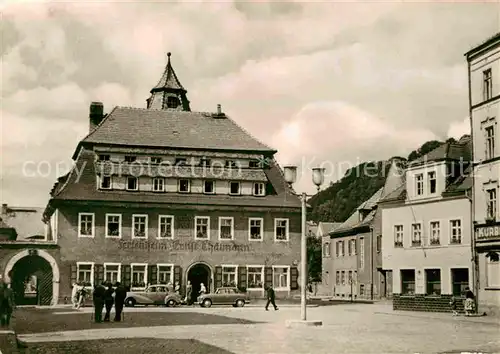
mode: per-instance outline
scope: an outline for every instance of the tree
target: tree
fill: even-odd
[[[322,266],[322,245],[321,238],[313,236],[308,236],[307,239],[308,268],[308,277],[311,282],[321,282]]]

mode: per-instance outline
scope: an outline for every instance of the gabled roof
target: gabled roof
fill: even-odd
[[[472,141],[470,136],[466,135],[461,138],[458,142],[448,142],[444,143],[435,149],[431,151],[425,155],[415,160],[410,162],[410,166],[414,166],[430,162],[445,161],[443,160],[472,161],[472,151],[471,147]]]
[[[168,110],[159,110],[123,107],[115,107],[106,117],[95,130],[82,140],[81,144],[94,144],[149,147],[191,149],[204,150],[255,151],[273,153],[277,152],[258,140],[228,117],[219,118],[210,113]],[[80,145],[73,156],[75,158]]]
[[[468,191],[472,189],[473,183],[472,170],[472,166],[468,166],[462,175],[461,175],[454,181],[449,185],[443,193],[443,196],[464,195]]]
[[[164,72],[160,80],[156,86],[150,91],[153,93],[156,91],[167,89],[186,91],[178,79],[176,74],[171,64],[170,56],[171,57],[170,51],[167,55],[168,57],[168,61]]]
[[[361,210],[370,210],[375,207],[380,199],[381,196],[384,188],[382,187],[366,201],[361,204],[357,209],[358,211]]]
[[[318,233],[321,228],[322,236],[327,235],[331,232],[333,231],[341,225],[343,223],[337,222],[319,222],[318,227]]]
[[[19,240],[25,239],[32,236],[45,236],[45,225],[42,220],[44,208],[34,207],[9,207],[7,209],[7,213],[2,215],[3,221],[16,230]]]

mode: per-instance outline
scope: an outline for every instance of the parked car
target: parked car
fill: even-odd
[[[200,295],[197,299],[198,304],[203,307],[210,307],[213,305],[232,305],[236,307],[242,307],[246,304],[250,302],[247,293],[242,291],[235,287],[221,287],[216,290],[214,294],[206,294]]]
[[[167,307],[174,307],[185,303],[182,297],[177,293],[170,293],[165,296],[164,303]]]
[[[167,296],[167,289],[165,285],[149,285],[145,290],[141,291],[131,291],[127,293],[125,301],[125,306],[132,307],[136,305],[161,305],[165,304],[165,300]]]

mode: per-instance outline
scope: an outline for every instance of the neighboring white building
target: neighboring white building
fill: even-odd
[[[410,163],[406,171],[406,184],[383,199],[379,204],[382,211],[382,265],[384,270],[392,272],[393,308],[400,310],[437,311],[450,311],[449,301],[452,295],[459,296],[472,284],[471,247],[471,203],[467,193],[473,183],[466,169],[470,159],[471,138],[465,135],[458,143],[448,142],[419,159]]]
[[[476,272],[478,276],[474,289],[478,296],[479,311],[489,310],[495,312],[500,312],[500,206],[499,197],[500,163],[500,145],[498,123],[500,119],[500,32],[466,53],[469,77],[469,102],[473,140],[474,180],[474,208],[475,238],[477,255]]]

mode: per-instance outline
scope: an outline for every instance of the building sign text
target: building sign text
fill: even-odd
[[[126,250],[142,250],[150,252],[153,251],[178,251],[201,252],[251,252],[250,245],[241,244],[237,244],[233,242],[221,243],[206,241],[196,241],[182,242],[178,241],[168,242],[142,241],[134,240],[132,241],[120,241],[119,248]]]

